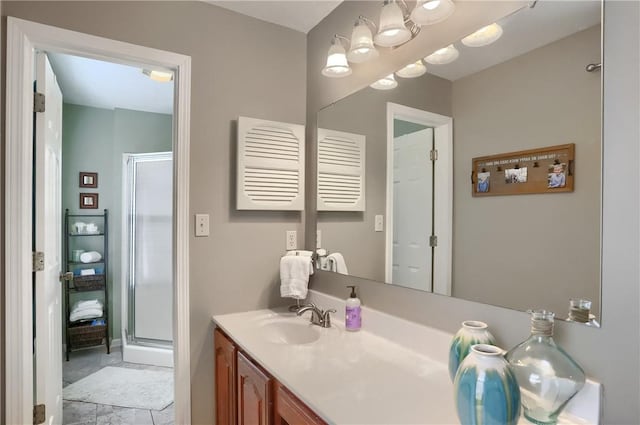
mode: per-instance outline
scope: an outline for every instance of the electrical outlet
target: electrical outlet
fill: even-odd
[[[286,250],[293,250],[297,249],[297,231],[293,230],[294,231],[286,231]]]
[[[317,230],[316,233],[316,249],[321,248],[322,248],[322,234],[321,230]]]
[[[209,236],[209,214],[195,214],[195,237],[204,237]]]
[[[375,232],[382,232],[384,228],[384,216],[382,215],[375,215],[375,221],[374,228]]]

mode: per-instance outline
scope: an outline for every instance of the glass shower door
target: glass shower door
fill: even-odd
[[[128,203],[127,208],[128,269],[127,296],[127,338],[129,342],[136,344],[154,344],[167,345],[173,342],[173,278],[172,245],[173,179],[172,153],[168,153],[138,154],[128,155],[127,170]]]

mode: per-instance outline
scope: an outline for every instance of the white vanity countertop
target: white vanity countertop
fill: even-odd
[[[448,344],[453,335],[399,319],[387,320],[390,316],[368,309],[363,309],[363,329],[355,333],[344,330],[344,301],[316,293],[310,298],[324,309],[335,308],[340,312],[332,316],[332,328],[325,329],[309,324],[309,312],[300,317],[283,310],[262,310],[214,316],[213,320],[240,348],[329,424],[459,424],[454,404],[453,385],[449,378],[447,366]],[[280,339],[269,330],[268,325],[275,322],[290,323],[293,328],[304,331],[306,326],[312,326],[321,336],[315,341],[303,344],[290,344]],[[598,421],[584,421],[573,417],[560,423],[595,423]],[[416,328],[419,332],[398,329],[398,326]],[[366,326],[374,326],[376,333],[370,332]]]

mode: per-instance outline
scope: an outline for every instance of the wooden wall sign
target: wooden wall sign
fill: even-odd
[[[471,178],[472,186],[472,193],[473,197],[488,196],[571,192],[574,188],[574,162],[575,144],[560,145],[543,148],[473,158]]]

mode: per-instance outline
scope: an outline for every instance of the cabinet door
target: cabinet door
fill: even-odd
[[[272,425],[271,415],[271,401],[272,397],[271,392],[271,378],[263,372],[241,353],[237,353],[237,417],[239,425]]]
[[[236,369],[236,354],[237,350],[234,344],[217,328],[214,333],[215,371],[216,414],[216,423],[219,425],[231,425],[236,423],[236,389],[235,385]]]
[[[325,425],[325,422],[320,419],[316,414],[277,382],[275,384],[276,389],[275,402],[275,418],[274,425]]]

